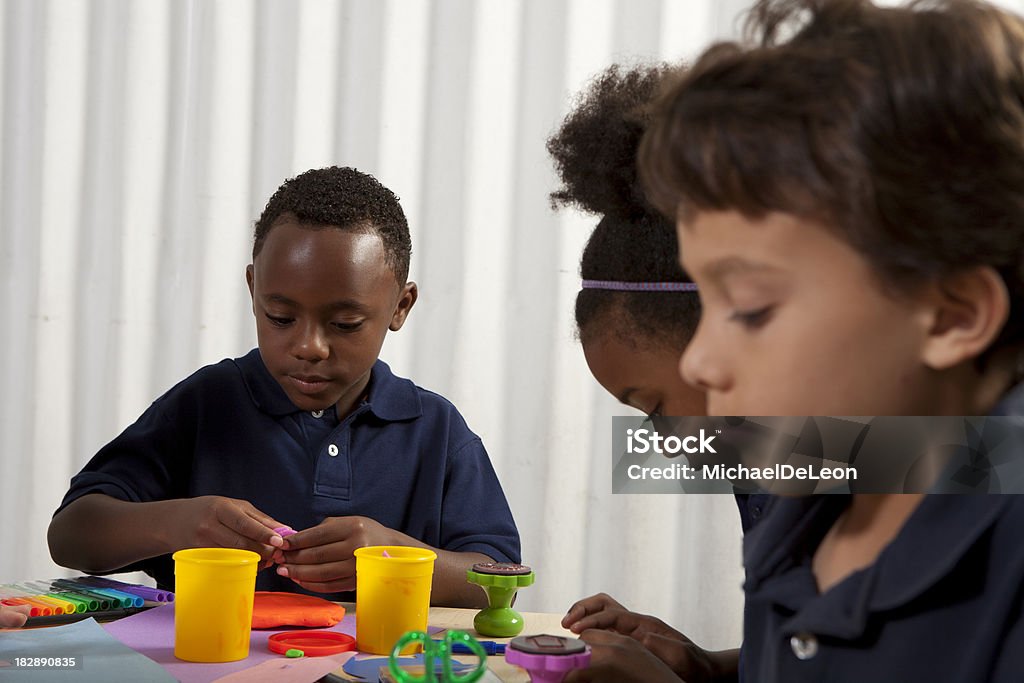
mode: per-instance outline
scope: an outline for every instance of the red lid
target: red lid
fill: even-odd
[[[349,651],[353,651],[357,648],[355,638],[349,635],[331,631],[287,631],[271,635],[268,640],[268,647],[272,652],[284,654],[290,649],[297,649],[302,651],[306,657],[324,656]]]

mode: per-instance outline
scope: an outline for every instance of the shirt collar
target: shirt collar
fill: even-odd
[[[823,496],[809,496],[798,498],[780,497],[777,509],[760,525],[747,535],[744,544],[744,563],[748,568],[748,581],[754,588],[759,580],[775,572],[785,562],[791,560],[799,547],[816,546],[827,531],[849,503],[849,495],[832,494]],[[1003,396],[991,412],[991,416],[1024,416],[1024,382],[1015,386]],[[980,515],[975,521],[987,528],[983,520],[985,510],[996,506],[977,505],[978,501],[968,502],[973,498],[986,498],[985,494],[964,496],[965,508],[975,509]],[[950,548],[956,545],[948,543],[949,536],[938,544]],[[761,528],[769,526],[770,519],[773,530],[761,532]],[[967,523],[967,518],[958,519],[958,524]],[[907,524],[919,515],[917,510]],[[936,519],[941,524],[946,523]]]
[[[909,518],[893,544],[885,548],[873,564],[855,575],[854,593],[844,604],[841,615],[826,601],[813,605],[801,615],[802,627],[839,637],[851,637],[863,631],[870,613],[894,608],[909,603],[952,573],[962,559],[986,534],[1012,500],[1011,496],[979,493],[959,495],[932,494],[927,496]],[[746,592],[761,591],[764,598],[795,612],[817,591],[809,566],[810,558],[827,531],[850,502],[850,496],[833,494],[795,498],[778,497],[773,503],[771,513],[744,538],[744,564],[747,569]],[[995,416],[1024,416],[1024,387],[1023,383],[1013,387],[989,414]]]
[[[366,410],[382,420],[390,422],[410,420],[422,415],[422,406],[417,388],[410,380],[395,376],[386,363],[378,359],[373,366],[367,390]],[[234,361],[240,372],[254,405],[263,412],[277,417],[300,412],[299,408],[294,405],[266,367],[257,348]]]
[[[983,540],[1012,498],[1004,495],[933,495],[926,496],[901,530],[896,542],[885,548],[873,564],[848,578],[850,585],[840,584],[823,599],[819,599],[810,568],[811,556],[830,526],[849,503],[849,496],[837,495],[776,499],[770,514],[746,537],[744,544],[744,563],[747,569],[747,594],[757,591],[759,600],[769,601],[799,615],[799,628],[837,637],[851,638],[863,632],[871,613],[890,610],[909,603],[949,576],[973,547]]]
[[[993,494],[963,495],[939,495],[927,495],[908,520],[900,534],[913,538],[914,542],[895,543],[884,549],[873,567],[877,584],[870,603],[873,610],[887,610],[906,603],[925,592],[953,571],[959,563],[997,521],[1000,515],[1013,500],[1012,496]]]
[[[405,378],[394,375],[386,363],[378,359],[374,364],[367,390],[369,411],[382,420],[394,422],[410,420],[422,416],[422,405],[419,394],[419,390],[413,382]]]
[[[761,522],[745,535],[743,546],[744,564],[747,570],[747,591],[757,590],[770,577],[783,573],[794,565],[801,563],[805,548],[816,548],[827,531],[850,502],[850,495],[829,494],[814,496],[792,497],[777,496],[773,502],[771,511]]]

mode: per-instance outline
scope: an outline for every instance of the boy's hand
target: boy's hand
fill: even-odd
[[[219,496],[203,496],[182,500],[172,523],[175,548],[216,547],[245,549],[258,553],[261,557],[261,568],[271,565],[274,550],[282,545],[282,538],[272,530],[283,525],[261,512],[248,502]]]
[[[573,670],[564,679],[564,683],[595,682],[622,683],[636,682],[651,683],[680,683],[681,679],[650,651],[633,638],[608,631],[590,629],[584,632],[580,637],[593,649],[589,668]]]
[[[10,606],[0,605],[0,628],[18,628],[24,625],[30,613],[31,609],[31,605],[20,605]]]
[[[290,578],[305,589],[315,592],[329,593],[355,590],[355,565],[354,550],[361,547],[380,545],[402,545],[397,532],[369,518],[357,516],[327,518],[318,525],[289,536],[284,540],[284,547],[273,554],[273,560],[281,565],[277,570],[277,574]]]
[[[655,617],[630,611],[604,592],[576,602],[569,610],[561,622],[562,626],[578,634],[594,629],[621,634],[635,640],[659,659],[677,675],[689,683],[699,683],[716,680],[719,675],[730,670],[731,651],[716,653],[707,652],[694,643],[686,636]]]
[[[688,638],[656,617],[632,612],[605,593],[600,593],[578,601],[572,606],[562,620],[561,625],[575,633],[579,634],[588,629],[596,629],[611,630],[641,641],[646,634],[654,634],[690,642]]]

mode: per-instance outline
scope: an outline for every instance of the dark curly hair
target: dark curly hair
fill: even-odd
[[[990,266],[1001,274],[1010,296],[1010,316],[992,350],[1024,343],[1024,19],[973,0],[917,1],[901,7],[879,7],[865,0],[760,0],[749,12],[746,43],[721,43],[706,50],[681,79],[660,98],[641,148],[639,165],[651,198],[660,209],[689,221],[698,212],[734,210],[755,219],[776,211],[820,222],[862,254],[889,290],[898,295],[930,280],[976,266]]]
[[[350,167],[335,167],[310,170],[284,182],[269,200],[255,226],[253,252],[253,259],[258,255],[269,232],[283,214],[292,214],[301,223],[316,227],[332,227],[344,230],[367,231],[378,235],[382,240],[386,261],[401,285],[407,281],[411,252],[411,240],[407,221],[397,196],[372,176]]]
[[[636,282],[685,282],[691,280],[678,264],[678,248],[674,224],[656,211],[645,198],[639,179],[635,157],[649,118],[646,112],[665,79],[675,69],[665,64],[638,66],[628,69],[615,64],[596,77],[579,97],[575,107],[547,143],[563,186],[550,195],[553,208],[567,205],[602,217],[583,250],[580,268],[582,279]],[[625,292],[583,288],[576,298],[575,316],[579,337],[583,343],[611,330],[624,339],[681,348],[692,336],[700,315],[699,296],[689,292]]]

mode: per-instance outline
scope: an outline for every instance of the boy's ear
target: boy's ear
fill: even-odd
[[[1009,294],[1003,278],[990,266],[978,266],[941,278],[933,291],[933,318],[923,353],[923,360],[928,367],[937,370],[945,370],[980,356],[995,342],[1009,317]]]
[[[251,300],[254,302],[254,268],[252,264],[249,264],[246,268],[246,279],[248,288],[250,295]]]
[[[400,330],[418,297],[418,289],[415,282],[409,281],[402,288],[400,296],[393,313],[389,328],[392,332]]]

